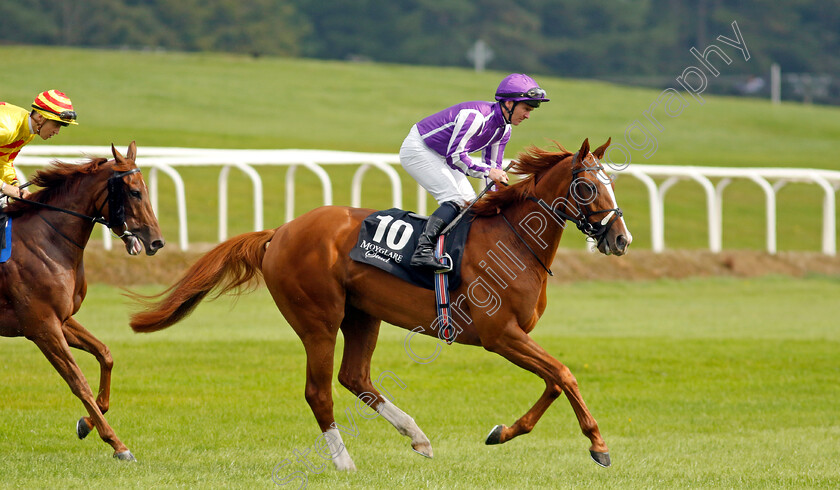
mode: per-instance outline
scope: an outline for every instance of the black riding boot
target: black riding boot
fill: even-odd
[[[443,220],[433,215],[431,215],[422,233],[418,239],[418,244],[411,259],[410,264],[413,267],[419,267],[435,271],[442,270],[446,270],[448,267],[440,263],[434,256],[434,249],[438,235],[444,229],[447,223]]]
[[[434,257],[434,249],[439,234],[449,223],[453,221],[460,208],[457,204],[449,202],[444,202],[429,218],[422,233],[418,239],[418,244],[410,261],[410,266],[428,269],[435,271],[444,271],[449,268],[441,263]]]

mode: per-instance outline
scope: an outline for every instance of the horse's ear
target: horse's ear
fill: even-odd
[[[593,151],[593,154],[600,160],[602,159],[605,153],[607,148],[610,144],[611,142],[611,138],[608,138],[607,142]]]
[[[125,160],[123,156],[115,147],[112,142],[111,148],[113,156],[114,156],[116,162],[121,163]]]
[[[135,159],[136,161],[136,142],[132,141],[129,146],[127,152],[126,159],[134,161]]]
[[[582,144],[582,145],[578,153],[579,157],[579,161],[581,161],[585,159],[586,158],[590,151],[590,147],[589,142],[587,137]]]

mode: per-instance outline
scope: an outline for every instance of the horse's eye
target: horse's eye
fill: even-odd
[[[597,196],[597,189],[593,183],[583,179],[578,179],[573,182],[571,190],[573,197],[578,204],[585,205],[594,201]]]
[[[129,190],[129,192],[130,196],[134,198],[139,199],[143,196],[142,195],[139,191],[135,190]]]

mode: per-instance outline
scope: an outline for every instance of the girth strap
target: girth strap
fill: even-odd
[[[441,338],[451,345],[455,338],[455,329],[451,323],[450,310],[449,284],[447,272],[451,271],[452,263],[452,258],[446,253],[444,248],[445,240],[445,235],[439,235],[435,250],[435,257],[442,263],[450,267],[449,271],[445,271],[441,273],[436,273],[434,278],[438,324],[442,334]]]

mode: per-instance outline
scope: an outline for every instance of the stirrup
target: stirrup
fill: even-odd
[[[453,261],[451,257],[448,253],[445,253],[439,257],[435,257],[437,261],[443,268],[434,270],[434,274],[442,274],[450,272],[453,270]]]
[[[435,273],[443,273],[451,271],[451,266],[440,261],[433,255],[428,257],[428,261],[426,261],[419,263],[410,263],[411,267],[418,268],[421,270],[427,271]],[[451,264],[451,258],[449,263]]]
[[[437,262],[441,264],[441,268],[435,270],[435,274],[444,274],[452,271],[454,262],[449,254],[445,250],[445,236],[441,234],[434,240],[433,255]]]

